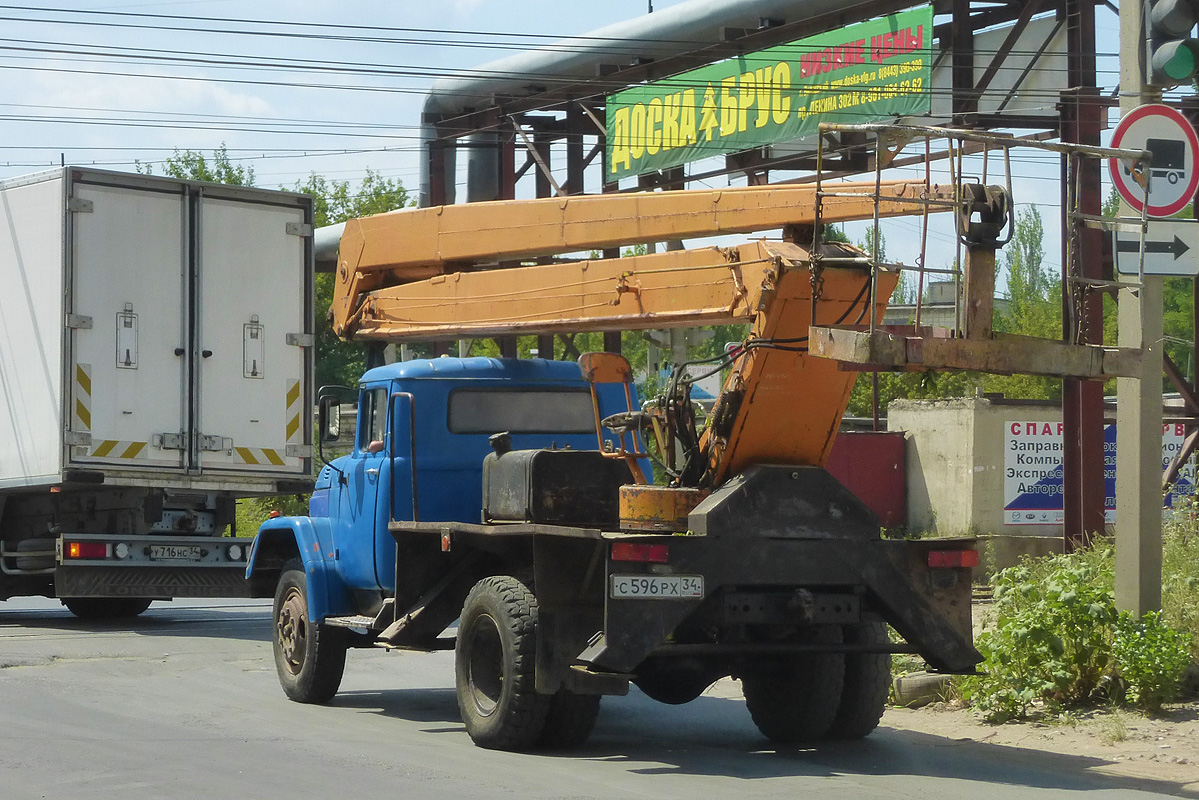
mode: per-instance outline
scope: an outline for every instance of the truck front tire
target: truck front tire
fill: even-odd
[[[306,574],[300,561],[292,560],[284,567],[275,595],[273,606],[273,653],[280,683],[289,700],[304,703],[326,703],[336,694],[343,675],[348,644],[348,632],[344,629],[311,622],[308,618]]]
[[[810,742],[830,734],[840,706],[845,668],[845,656],[840,653],[806,652],[764,663],[742,676],[743,690],[748,708],[755,724],[766,737],[780,743]],[[803,639],[814,644],[839,644],[843,641],[840,626],[824,626],[813,631]]]
[[[492,749],[516,751],[529,749],[538,744],[551,709],[551,697],[535,692],[535,654],[538,608],[535,596],[523,583],[511,576],[492,576],[477,582],[466,598],[460,619],[455,654],[456,691],[460,712],[468,733],[476,745]]]
[[[98,620],[132,618],[139,615],[148,609],[153,600],[144,598],[105,598],[84,597],[80,598],[62,598],[61,602],[76,617],[86,620]]]

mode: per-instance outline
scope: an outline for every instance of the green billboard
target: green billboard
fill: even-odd
[[[606,98],[607,134],[604,180],[610,181],[675,166],[706,157],[750,149],[815,133],[820,122],[863,123],[899,116],[927,114],[931,109],[931,63],[933,8],[926,6],[879,18],[698,68],[662,81],[632,87]]]

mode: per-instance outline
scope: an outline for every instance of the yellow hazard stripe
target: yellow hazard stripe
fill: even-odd
[[[131,442],[120,455],[119,458],[129,459],[138,457],[146,446],[146,442]]]
[[[77,424],[76,429],[83,432],[90,431],[90,404],[92,384],[90,373],[90,365],[77,363],[75,373],[76,392],[75,401],[75,416]]]
[[[104,458],[135,459],[142,455],[147,446],[147,442],[138,441],[104,440],[99,442],[90,455],[97,458]]]
[[[286,395],[285,417],[288,421],[285,430],[285,442],[291,442],[299,431],[301,423],[301,410],[298,406],[300,395],[300,381],[296,380],[291,383]]]
[[[285,466],[285,462],[283,458],[277,450],[268,448],[257,448],[235,447],[234,451],[241,459],[245,463],[253,465],[262,465],[269,464],[277,466]]]
[[[90,430],[90,411],[80,398],[76,400],[76,417],[83,431]]]

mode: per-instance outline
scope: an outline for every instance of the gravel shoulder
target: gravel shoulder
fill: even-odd
[[[920,709],[887,708],[879,728],[943,739],[946,746],[988,745],[1010,750],[1010,756],[1021,760],[1062,755],[1082,760],[1094,774],[1120,779],[1127,788],[1144,782],[1145,788],[1177,796],[1199,798],[1199,702],[1168,704],[1160,715],[1151,717],[1136,712],[1097,710],[1077,713],[1058,723],[1023,722],[994,725],[982,721],[973,711],[938,702]],[[740,682],[725,678],[706,690],[705,695],[734,699],[741,699]]]
[[[1168,704],[1160,715],[1151,717],[1131,712],[1090,711],[1075,715],[1060,723],[1012,723],[993,725],[980,721],[973,712],[940,703],[916,710],[897,708],[888,709],[881,724],[892,729],[913,731],[960,741],[973,741],[1089,758],[1102,762],[1093,768],[1100,773],[1176,784],[1180,796],[1199,797],[1199,703]]]

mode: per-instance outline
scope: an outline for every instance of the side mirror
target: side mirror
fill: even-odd
[[[319,436],[322,443],[336,443],[340,437],[340,404],[335,397],[327,395],[320,398],[318,409],[318,424]]]

